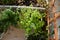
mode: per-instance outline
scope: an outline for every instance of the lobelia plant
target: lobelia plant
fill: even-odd
[[[45,40],[46,38],[45,36],[47,36],[47,32],[45,32],[42,30],[42,27],[44,27],[45,24],[45,21],[42,19],[45,18],[46,15],[45,15],[45,12],[40,12],[39,10],[36,9],[30,9],[28,8],[26,9],[26,8],[23,8],[19,10],[20,11],[20,24],[22,26],[22,28],[24,28],[26,32],[27,40],[40,40],[40,39],[43,40],[44,39]],[[41,35],[38,37],[38,35]],[[35,37],[35,39],[33,37]],[[44,36],[44,35],[46,35]],[[32,37],[32,36],[34,36]],[[30,35],[30,36],[29,35]],[[32,35],[32,36],[31,35]],[[30,36],[31,36],[31,37]],[[31,37],[32,37],[32,38]],[[42,38],[42,39],[41,38]]]

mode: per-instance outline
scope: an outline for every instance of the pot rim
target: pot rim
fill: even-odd
[[[1,33],[0,38],[1,40],[3,37],[4,33],[5,32]]]

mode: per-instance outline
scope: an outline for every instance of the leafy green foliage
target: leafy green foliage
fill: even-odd
[[[3,4],[11,4],[16,3],[17,0],[0,0],[2,3]]]
[[[40,6],[47,8],[48,6],[48,0],[37,0],[37,3],[41,5]]]
[[[6,31],[9,26],[12,25],[17,25],[17,23],[19,20],[19,13],[16,12],[16,13],[10,10],[11,9],[7,9],[3,11],[0,13],[0,32],[2,32]]]
[[[20,6],[24,5],[28,6],[32,4],[33,6],[37,6],[41,7],[48,8],[48,4],[46,0],[0,0],[0,4],[9,5],[22,5]]]
[[[30,0],[26,1],[28,0],[23,0],[22,4],[28,6],[32,4],[34,6],[42,7],[47,8],[48,8],[48,3],[49,5],[48,0]]]
[[[60,29],[60,24],[59,27]]]
[[[20,22],[21,26],[25,29],[26,33],[27,36],[33,34],[33,32],[35,36],[40,35],[38,34],[43,32],[42,29],[43,25],[44,27],[45,21],[43,19],[45,16],[45,12],[40,12],[39,10],[35,9],[27,9],[23,8],[21,9],[20,10]]]
[[[25,8],[17,9],[15,12],[10,9],[7,9],[3,11],[0,13],[0,32],[3,32],[6,31],[9,28],[10,25],[13,25],[16,26],[18,24],[18,21],[20,23],[19,25],[20,25],[20,27],[24,28],[26,32],[26,34],[28,39],[27,40],[29,39],[29,40],[33,40],[33,39],[29,39],[29,36],[30,38],[32,37],[32,38],[36,38],[36,39],[39,38],[38,40],[40,39],[41,36],[42,39],[46,39],[46,36],[47,36],[47,32],[43,31],[44,29],[41,29],[46,27],[44,25],[46,25],[44,20],[43,20],[45,18],[46,15],[45,12],[42,12],[36,9],[29,9],[29,8],[25,9]],[[31,34],[32,36],[30,37]],[[32,36],[33,36],[33,37]]]
[[[47,40],[47,32],[43,32],[39,33],[38,31],[38,35],[35,35],[35,33],[29,35],[28,39],[26,40]]]

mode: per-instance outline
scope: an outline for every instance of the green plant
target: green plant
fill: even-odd
[[[17,0],[1,0],[2,4],[11,4],[16,3]]]
[[[5,9],[4,11],[1,11],[0,16],[0,31],[1,33],[7,30],[7,27],[8,29],[10,25],[12,25],[16,26],[18,21],[19,21],[19,13],[17,12],[13,12],[13,11],[9,9]]]
[[[36,7],[37,6],[41,7],[48,8],[48,4],[49,4],[48,0],[20,0],[21,2],[20,1],[19,5],[23,5],[30,6],[31,4]]]
[[[36,40],[38,37],[38,40],[40,39],[40,37],[43,39],[46,39],[47,33],[45,30],[44,32],[42,28],[45,28],[45,24],[46,25],[44,20],[42,19],[44,19],[46,15],[45,12],[42,12],[36,9],[32,9],[26,8],[28,9],[24,8],[20,8],[22,9],[17,9],[15,12],[10,9],[6,9],[0,13],[0,32],[2,32],[6,31],[9,27],[11,25],[12,25],[16,26],[18,23],[19,22],[20,23],[20,27],[24,28],[26,32],[27,40],[34,40],[32,39],[31,39],[27,38],[30,37],[30,38],[33,36],[35,39],[36,36]],[[32,36],[31,37],[30,36],[31,34]],[[44,38],[42,38],[42,37],[43,37]]]
[[[44,27],[45,23],[46,22],[42,19],[45,18],[45,12],[40,12],[39,10],[35,9],[27,9],[23,8],[21,9],[20,10],[20,25],[23,26],[21,27],[25,29],[26,33],[27,37],[28,36],[34,33],[35,36],[40,35],[39,33],[43,33],[42,27]],[[31,40],[32,40],[32,39],[31,38]]]
[[[59,27],[60,29],[60,24]]]
[[[48,3],[49,5],[48,0],[37,0],[37,2],[39,5],[39,6],[43,7],[48,8]]]

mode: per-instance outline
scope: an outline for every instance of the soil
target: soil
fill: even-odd
[[[24,30],[20,29],[20,30],[14,27],[12,27],[4,34],[4,38],[3,36],[2,40],[25,40],[25,34]]]

